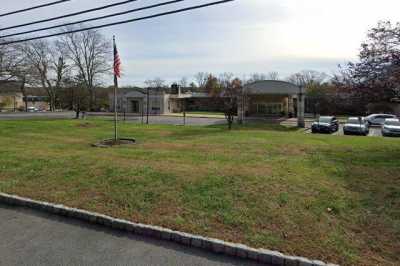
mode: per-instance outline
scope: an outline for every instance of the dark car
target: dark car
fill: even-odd
[[[366,119],[369,125],[372,126],[382,126],[384,123],[386,119],[394,119],[398,118],[394,115],[388,114],[372,114],[368,116],[367,115]]]
[[[333,133],[339,130],[339,123],[336,117],[332,116],[321,116],[319,119],[312,124],[312,133]]]
[[[367,136],[369,133],[369,125],[365,118],[361,117],[350,117],[347,121],[343,128],[344,134],[347,135],[360,135]]]

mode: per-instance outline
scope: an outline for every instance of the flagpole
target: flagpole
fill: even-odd
[[[118,102],[117,95],[118,83],[118,79],[116,74],[114,70],[114,141],[117,142],[118,140],[118,129],[117,125],[118,121],[118,112],[117,108]],[[113,36],[113,40],[114,58],[114,64],[116,59],[116,57],[115,59],[116,53],[116,45],[115,36]]]

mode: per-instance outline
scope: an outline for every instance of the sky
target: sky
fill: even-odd
[[[144,80],[158,77],[169,82],[178,81],[185,76],[191,81],[196,72],[210,72],[214,73],[231,72],[242,79],[252,73],[266,73],[274,71],[279,72],[282,78],[299,71],[313,69],[331,74],[337,71],[337,65],[356,60],[361,42],[365,40],[367,31],[381,20],[400,21],[398,14],[400,7],[400,0],[238,0],[229,3],[200,10],[117,26],[101,30],[109,41],[115,34],[123,66],[123,76],[119,82],[123,85],[143,85]],[[25,13],[0,18],[0,26],[8,26],[68,13],[122,1],[123,0],[71,0],[70,2]],[[137,17],[210,2],[214,0],[187,0],[180,3],[147,11],[140,12],[92,23],[94,25]],[[139,0],[132,3],[102,11],[66,19],[59,22],[70,22],[81,19],[95,17],[103,14],[121,11],[162,2],[167,0]],[[1,13],[53,1],[54,0],[2,0]],[[55,22],[41,25],[51,25]]]

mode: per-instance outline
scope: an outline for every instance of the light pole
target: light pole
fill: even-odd
[[[151,89],[147,88],[147,102],[146,106],[147,110],[146,121],[147,126],[149,123],[149,112],[150,108],[149,110],[150,106],[150,97],[149,92],[150,94],[150,90]]]
[[[304,109],[305,109],[304,100],[303,86],[301,86],[299,87],[298,102],[298,108],[297,106],[298,112],[298,127],[301,128],[305,128]]]

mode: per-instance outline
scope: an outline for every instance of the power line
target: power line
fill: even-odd
[[[58,36],[75,33],[79,32],[108,27],[124,24],[160,17],[175,14],[184,12],[197,9],[208,7],[235,1],[236,0],[223,0],[221,1],[213,2],[205,4],[175,10],[166,12],[159,13],[152,15],[126,20],[96,26],[84,28],[52,34],[45,35],[29,38],[12,41],[0,43],[0,46],[2,46],[30,41],[48,38]]]
[[[40,5],[27,8],[10,12],[5,13],[1,14],[0,13],[0,17],[8,16],[11,15],[25,12],[30,11],[32,10],[41,8],[55,5],[71,1],[72,0],[60,0],[58,1],[52,2],[45,4]]]
[[[18,28],[37,24],[41,23],[48,22],[65,18],[76,16],[83,14],[90,13],[92,12],[110,8],[113,7],[127,4],[129,3],[139,1],[137,0],[126,0],[128,1],[124,1],[111,4],[99,7],[86,10],[72,13],[64,15],[36,21],[31,22],[3,28],[0,28],[0,32],[5,30]],[[69,0],[64,0],[67,1],[71,1]]]
[[[78,24],[85,23],[93,21],[100,20],[112,17],[119,16],[127,14],[145,10],[168,5],[185,1],[187,0],[172,0],[174,1],[170,1],[152,5],[146,6],[125,11],[111,14],[94,18],[73,22],[42,28],[21,32],[0,36],[0,38],[4,38],[18,36],[31,33],[48,30],[63,27],[70,26]]]

